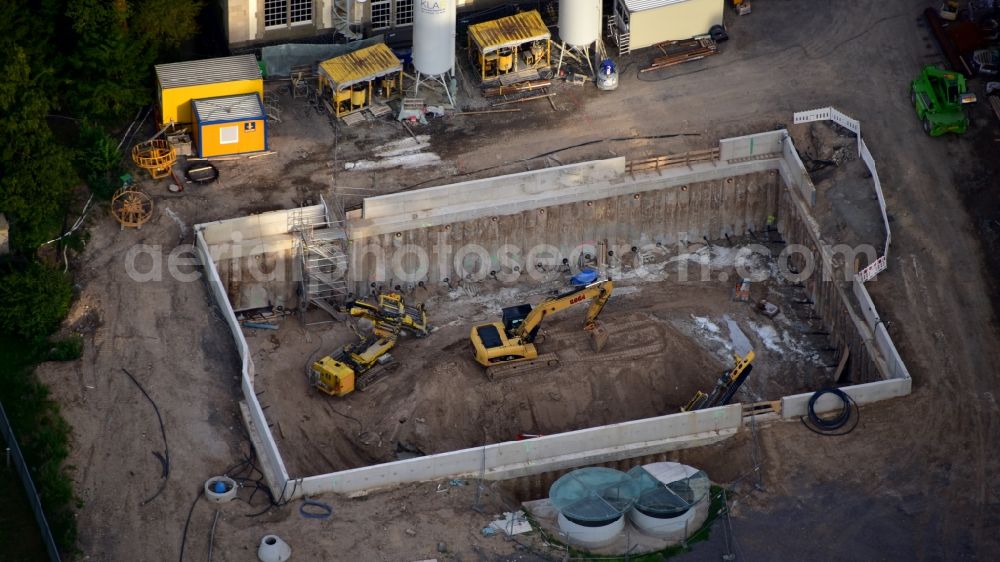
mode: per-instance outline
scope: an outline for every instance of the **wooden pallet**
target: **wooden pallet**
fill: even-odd
[[[708,37],[703,38],[668,42],[654,45],[663,52],[665,56],[654,58],[649,67],[641,68],[639,72],[647,72],[666,68],[687,62],[699,60],[718,53],[718,46],[715,41]]]
[[[392,110],[389,106],[385,104],[379,103],[380,104],[375,104],[369,107],[368,110],[371,115],[371,117],[376,119],[384,115],[390,114]]]
[[[361,123],[368,121],[362,111],[356,111],[358,112],[351,113],[341,117],[341,121],[345,124],[349,126],[354,126]]]

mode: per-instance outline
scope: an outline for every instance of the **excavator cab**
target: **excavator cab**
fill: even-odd
[[[509,334],[513,334],[524,321],[530,313],[533,308],[529,303],[505,308],[502,311],[502,319],[505,330]]]
[[[607,333],[597,324],[597,318],[613,291],[613,283],[609,279],[586,285],[544,300],[535,307],[525,304],[504,308],[500,321],[473,326],[469,335],[476,361],[487,368],[487,374],[492,380],[501,371],[525,371],[537,365],[549,367],[558,365],[558,358],[553,354],[539,356],[535,343],[542,320],[548,316],[580,303],[590,302],[584,329],[591,333],[595,351],[600,351],[607,339]]]
[[[354,391],[355,387],[355,373],[351,366],[331,356],[327,356],[314,363],[310,372],[310,382],[319,390],[327,394],[338,397],[342,397]]]

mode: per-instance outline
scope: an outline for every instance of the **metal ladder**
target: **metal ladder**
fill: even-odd
[[[619,56],[623,56],[630,53],[630,32],[621,33],[616,25],[615,16],[613,15],[608,16],[607,23],[608,33],[614,40],[618,47]]]

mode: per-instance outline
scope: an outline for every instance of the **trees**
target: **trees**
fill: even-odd
[[[72,164],[72,152],[56,143],[46,121],[50,105],[49,100],[38,87],[39,76],[49,73],[48,69],[33,72],[28,63],[28,56],[24,49],[15,46],[3,51],[9,54],[1,65],[5,80],[0,81],[0,136],[6,140],[0,146],[0,211],[5,212],[10,220],[11,248],[16,252],[31,254],[42,243],[54,236],[59,229],[71,189],[76,180]]]

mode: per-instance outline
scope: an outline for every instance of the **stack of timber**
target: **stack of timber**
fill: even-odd
[[[650,66],[641,68],[639,72],[646,72],[663,69],[683,63],[702,59],[718,53],[718,46],[715,41],[708,37],[702,37],[693,39],[664,42],[656,45],[665,56],[654,58]]]

